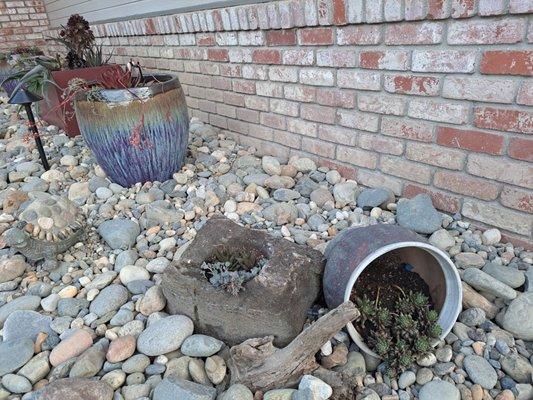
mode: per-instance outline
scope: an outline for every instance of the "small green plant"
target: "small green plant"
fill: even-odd
[[[223,289],[233,295],[236,295],[244,289],[243,284],[252,279],[259,274],[261,270],[267,262],[266,258],[254,256],[254,254],[243,251],[233,251],[224,247],[219,247],[214,253],[210,259],[202,264],[201,267],[206,277],[213,286]]]
[[[442,332],[442,328],[437,324],[438,313],[431,308],[428,297],[419,292],[404,293],[402,290],[391,310],[381,305],[379,299],[371,300],[365,296],[356,299],[356,303],[361,314],[360,318],[356,323],[361,332],[365,332],[366,338],[371,348],[387,363],[389,375],[394,375],[408,367],[422,354],[431,350],[431,343],[433,339],[438,339]]]

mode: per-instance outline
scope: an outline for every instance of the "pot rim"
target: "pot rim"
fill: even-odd
[[[461,280],[457,269],[446,253],[433,245],[419,241],[404,241],[389,244],[382,247],[365,257],[355,270],[352,273],[345,287],[344,301],[349,301],[351,293],[357,279],[370,263],[379,257],[391,251],[402,248],[411,247],[419,248],[433,255],[441,268],[446,284],[446,295],[445,300],[439,313],[438,323],[443,329],[440,339],[444,339],[451,330],[461,311],[462,299],[462,291]],[[347,325],[348,333],[361,350],[370,355],[379,358],[381,357],[371,350],[366,344],[362,336],[358,332],[350,321]],[[451,274],[456,279],[447,279],[447,275]],[[443,268],[443,263],[447,264],[448,268]],[[451,301],[452,296],[458,300]],[[453,307],[453,304],[458,304],[458,307]],[[453,288],[449,283],[455,284]]]
[[[103,98],[100,100],[95,100],[96,102],[113,103],[130,102],[136,100],[145,100],[156,96],[157,95],[180,87],[180,83],[177,75],[169,74],[156,74],[145,75],[145,79],[151,79],[156,82],[150,85],[131,88],[115,89],[101,89],[98,94]],[[88,95],[84,92],[77,94],[76,101],[85,101]]]

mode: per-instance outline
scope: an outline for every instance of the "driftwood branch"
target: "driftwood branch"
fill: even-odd
[[[254,391],[259,390],[266,390],[294,385],[302,375],[313,371],[319,367],[315,359],[315,355],[323,345],[349,322],[359,317],[359,312],[351,302],[345,302],[319,319],[303,331],[288,345],[284,349],[279,349],[272,345],[273,336],[250,339],[230,349],[230,358],[228,363],[231,373],[231,384],[239,383],[248,387]]]

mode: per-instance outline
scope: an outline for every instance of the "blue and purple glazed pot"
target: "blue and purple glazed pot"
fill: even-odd
[[[153,75],[145,78],[145,83],[152,83],[146,86],[127,89],[101,90],[98,94],[98,100],[88,99],[86,92],[75,100],[75,109],[79,127],[82,135],[101,167],[112,181],[128,188],[138,182],[157,181],[164,182],[172,177],[173,173],[181,169],[187,150],[189,119],[185,96],[177,77],[166,75]]]

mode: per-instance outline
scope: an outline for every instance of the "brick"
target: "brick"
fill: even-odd
[[[478,15],[484,16],[488,16],[501,15],[506,13],[507,9],[507,0],[479,0],[478,9]]]
[[[362,51],[359,55],[360,68],[395,70],[407,70],[409,67],[409,63],[410,53],[406,51],[394,51],[389,50],[385,51]]]
[[[427,0],[404,0],[405,4],[405,20],[409,21],[414,20],[422,20],[426,18],[427,14]]]
[[[330,143],[326,143],[320,140],[304,137],[302,140],[302,150],[318,156],[323,157],[334,159],[335,157],[335,145]]]
[[[296,67],[278,66],[270,66],[269,69],[268,76],[271,81],[292,82],[298,82],[298,71]]]
[[[442,42],[444,24],[440,22],[416,22],[414,23],[403,23],[387,25],[385,32],[385,44],[390,45],[394,45],[437,44]]]
[[[318,21],[319,25],[329,25],[332,23],[333,15],[333,11],[331,5],[331,0],[317,0],[317,9]]]
[[[444,19],[450,16],[450,0],[428,0],[428,19]]]
[[[406,151],[406,157],[411,160],[449,169],[461,170],[463,166],[466,157],[464,153],[456,150],[452,150],[444,147],[421,143],[411,142],[407,144]]]
[[[196,41],[197,45],[200,46],[211,46],[215,45],[215,38],[213,34],[201,33],[202,34],[197,34]]]
[[[255,94],[255,82],[251,81],[243,80],[234,80],[232,83],[232,88],[234,92],[250,94]]]
[[[383,0],[374,0],[365,2],[365,21],[369,23],[375,23],[383,21]]]
[[[468,218],[495,226],[499,228],[523,235],[530,235],[531,233],[533,219],[529,218],[524,218],[523,214],[508,210],[501,206],[474,201],[466,199],[462,208],[462,214]]]
[[[224,93],[224,103],[232,105],[241,107],[245,106],[244,95],[240,93],[234,93],[227,91],[225,92]]]
[[[264,35],[263,31],[239,31],[238,34],[238,41],[241,46],[260,46],[264,45],[265,41]]]
[[[358,135],[357,146],[366,150],[371,150],[380,153],[396,155],[401,155],[403,152],[403,141],[379,135],[374,134],[362,133],[362,132]]]
[[[269,22],[267,6],[266,4],[257,4],[256,7],[258,24],[258,28],[261,29],[270,29]]]
[[[479,20],[472,20],[456,21],[449,24],[448,31],[448,43],[461,45],[470,44],[509,44],[521,42],[525,32],[526,20],[521,18],[519,19],[512,19],[490,20],[485,19]]]
[[[312,121],[319,122],[327,124],[334,124],[336,112],[334,108],[321,106],[312,104],[302,104],[300,110],[301,118]]]
[[[249,26],[250,29],[253,30],[258,29],[259,25],[258,19],[257,8],[253,6],[248,6],[247,8],[246,6]]]
[[[210,113],[216,113],[216,103],[206,100],[199,100],[198,102],[198,106],[200,110]]]
[[[227,129],[227,118],[225,117],[219,116],[215,114],[210,114],[209,117],[209,124],[219,128],[226,129]]]
[[[517,90],[518,82],[513,80],[505,79],[495,79],[464,77],[456,77],[450,76],[445,79],[442,96],[446,98],[471,100],[475,101],[501,103],[513,103],[515,95]]]
[[[300,45],[329,45],[333,44],[333,29],[328,27],[329,28],[306,28],[298,30],[298,39]]]
[[[516,75],[533,76],[533,51],[522,51],[518,50],[514,51],[499,51],[487,51],[483,52],[480,68],[480,72],[484,74],[509,75]]]
[[[516,100],[517,104],[533,106],[533,83],[530,79],[529,81],[523,81],[518,92]]]
[[[349,0],[346,5],[346,15],[348,23],[359,23],[363,21],[364,13],[364,4],[363,0]]]
[[[378,159],[376,154],[356,148],[348,147],[340,145],[337,148],[337,154],[336,159],[342,162],[345,162],[354,165],[371,169],[375,169],[377,165],[377,161]]]
[[[238,17],[240,29],[245,30],[246,30],[250,29],[247,15],[247,11],[245,7],[241,7],[236,9]]]
[[[221,76],[234,77],[242,77],[242,69],[241,65],[231,64],[221,64],[216,66],[218,67]]]
[[[408,75],[386,75],[384,78],[384,88],[387,92],[394,93],[415,95],[428,96],[437,96],[439,92],[440,78],[428,76]]]
[[[431,197],[433,205],[438,209],[451,213],[459,212],[461,208],[461,203],[460,198],[448,194],[438,190],[432,189],[414,184],[409,183],[404,186],[402,195],[405,197],[410,198],[414,197],[419,194],[427,194]]]
[[[241,69],[242,77],[246,79],[261,80],[268,80],[268,66],[262,65],[250,64],[248,65],[242,65]]]
[[[509,156],[513,158],[530,162],[533,162],[533,140],[531,139],[515,138],[511,138],[509,142],[508,151]]]
[[[356,53],[352,50],[346,50],[331,48],[332,49],[320,50],[316,51],[317,62],[317,66],[338,67],[346,68],[347,67],[356,67]]]
[[[263,49],[257,49],[252,52],[252,60],[254,63],[265,64],[281,64],[281,53],[279,50]]]
[[[341,175],[343,177],[347,179],[356,180],[357,169],[352,166],[341,163],[326,159],[318,159],[318,165],[321,167],[325,167],[329,169],[334,169],[338,171]]]
[[[384,0],[384,20],[390,22],[403,20],[403,0]]]
[[[232,80],[228,78],[224,77],[212,77],[212,87],[217,89],[224,90],[231,90],[232,86]],[[202,78],[202,76],[196,76],[194,82],[195,85],[200,86],[210,86],[201,82]]]
[[[342,126],[373,132],[377,132],[379,125],[379,116],[372,114],[360,112],[353,110],[337,110],[338,124]]]
[[[283,97],[283,84],[279,83],[258,81],[260,82],[256,82],[256,91],[257,95],[269,97],[276,97],[280,98]]]
[[[425,122],[407,119],[402,119],[391,117],[384,117],[382,119],[380,133],[390,136],[426,142],[433,142],[434,138],[433,130],[435,125]]]
[[[379,171],[372,171],[361,169],[357,170],[357,182],[365,186],[374,188],[377,187],[385,187],[390,189],[397,195],[401,194],[403,185],[402,181],[396,178],[388,176]]]
[[[228,119],[228,129],[231,131],[246,135],[249,133],[249,124],[246,122],[232,119]]]
[[[288,119],[287,126],[287,130],[291,132],[306,136],[317,137],[317,124],[313,122],[306,121],[299,119]]]
[[[288,99],[303,102],[314,102],[316,97],[316,88],[307,86],[297,85],[292,86],[290,85],[284,85],[284,97]]]
[[[480,128],[484,128],[509,132],[527,133],[529,134],[533,133],[533,112],[524,111],[512,109],[502,109],[491,107],[475,107],[474,112],[474,125]]]
[[[476,61],[476,51],[440,50],[414,50],[412,58],[412,70],[416,72],[433,72],[456,73],[469,73],[474,72]]]
[[[337,71],[337,85],[342,88],[349,88],[363,90],[370,90],[379,91],[381,88],[381,75],[378,73],[369,72],[365,72],[358,70],[348,70],[342,69]]]
[[[333,14],[333,24],[336,25],[343,25],[347,23],[346,9],[345,0],[332,0]]]
[[[294,29],[290,30],[284,30],[272,30],[266,32],[266,46],[289,46],[297,44],[296,32]]]
[[[237,111],[237,118],[251,123],[258,124],[259,124],[259,112],[251,109],[245,108],[238,108]]]
[[[355,98],[355,93],[352,91],[343,90],[334,88],[317,88],[317,103],[324,105],[335,107],[348,108],[354,108],[356,103]]]
[[[221,103],[217,104],[217,114],[225,116],[232,118],[236,118],[236,110],[234,106],[229,105]]]
[[[285,147],[300,149],[301,145],[302,137],[294,134],[290,132],[284,131],[275,130],[273,133],[273,140],[278,143],[281,143]]]
[[[257,96],[245,96],[245,106],[249,109],[257,110],[262,111],[268,111],[269,109],[269,99]]]
[[[292,65],[313,65],[314,61],[314,55],[313,51],[302,49],[296,50],[283,50],[282,53],[283,60],[283,64]]]
[[[437,143],[444,146],[496,155],[502,154],[504,145],[504,137],[500,135],[485,132],[470,130],[462,130],[454,128],[441,126],[437,128]]]
[[[383,156],[380,159],[380,170],[388,174],[412,181],[424,184],[429,184],[431,179],[431,168],[423,165],[407,161],[399,157]]]
[[[487,180],[473,177],[466,174],[446,171],[437,171],[435,173],[433,183],[438,188],[447,190],[456,193],[489,201],[497,198],[500,191],[500,185],[499,185]]]
[[[510,13],[532,13],[533,11],[533,4],[528,0],[510,0],[509,5],[509,9]]]
[[[304,0],[304,6],[305,24],[309,26],[314,26],[318,24],[318,15],[317,11],[316,0]]]
[[[494,157],[473,153],[468,156],[467,168],[468,172],[474,175],[507,183],[526,188],[533,188],[533,166],[522,162],[498,158],[497,163]]]
[[[502,191],[500,197],[500,201],[502,205],[521,211],[533,214],[533,192],[513,187],[505,186]]]
[[[405,111],[405,102],[404,98],[388,96],[381,94],[360,94],[358,97],[358,108],[362,111],[372,112],[381,114],[396,115],[404,115]]]
[[[414,118],[423,119],[431,121],[444,122],[455,124],[465,124],[468,120],[469,107],[465,105],[461,104],[440,101],[421,99],[414,99],[409,102],[408,115]]]
[[[381,42],[381,27],[378,25],[353,25],[344,27],[337,28],[337,44],[342,45],[375,45]]]
[[[260,123],[263,125],[276,129],[286,129],[286,117],[284,116],[271,113],[261,113],[260,116]]]
[[[356,142],[356,136],[355,132],[351,129],[343,128],[338,126],[332,125],[319,125],[318,130],[318,137],[323,140],[349,146],[354,146]]]
[[[276,3],[267,3],[266,6],[267,7],[268,23],[269,28],[274,29],[280,29],[281,27],[281,21],[279,11]]]
[[[280,17],[280,26],[282,29],[286,29],[294,27],[290,4],[287,2],[279,2],[278,5],[278,9]]]
[[[214,61],[221,61],[225,62],[229,61],[229,57],[228,50],[224,49],[218,49],[210,48],[207,53],[208,57],[209,60]]]
[[[313,68],[304,68],[300,70],[299,79],[300,83],[317,86],[333,86],[334,82],[334,78],[333,71],[325,69]]]
[[[452,0],[452,5],[451,14],[452,18],[466,18],[475,15],[475,0]]]
[[[270,99],[270,111],[274,113],[279,114],[286,115],[294,117],[298,116],[299,112],[299,103],[280,99]]]

